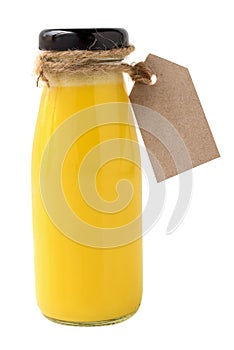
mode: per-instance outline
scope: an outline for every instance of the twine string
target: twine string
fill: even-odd
[[[37,79],[37,87],[40,81],[46,83],[49,88],[50,84],[50,80],[61,73],[65,73],[68,77],[77,73],[91,74],[94,72],[124,72],[128,74],[134,82],[142,83],[148,85],[153,85],[152,78],[154,74],[148,66],[143,61],[136,64],[130,64],[122,62],[130,53],[134,51],[134,46],[130,46],[128,47],[118,48],[110,50],[78,50],[56,51],[40,51],[36,59],[35,72]]]

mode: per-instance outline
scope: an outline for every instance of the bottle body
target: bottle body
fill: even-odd
[[[103,79],[97,79],[92,82],[64,86],[44,87],[40,107],[34,140],[32,160],[32,195],[36,288],[37,300],[40,309],[45,316],[56,321],[69,324],[81,324],[94,325],[117,322],[128,317],[138,309],[141,300],[142,288],[142,256],[141,219],[135,225],[135,239],[126,239],[124,244],[102,246],[101,244],[84,244],[69,237],[51,217],[46,205],[41,188],[41,180],[40,176],[42,161],[45,173],[44,182],[51,176],[54,170],[60,143],[48,144],[51,138],[61,125],[68,122],[70,117],[84,110],[88,116],[90,107],[92,110],[95,127],[91,128],[87,126],[87,131],[71,144],[63,160],[61,171],[61,184],[64,196],[74,214],[82,219],[83,224],[88,223],[88,229],[91,233],[97,227],[102,227],[107,231],[118,226],[124,226],[141,214],[141,171],[139,167],[139,149],[134,148],[130,149],[132,162],[124,158],[124,153],[130,142],[137,143],[137,137],[129,112],[124,115],[121,111],[121,117],[124,122],[101,125],[98,120],[100,117],[97,106],[110,104],[110,114],[114,114],[118,120],[119,107],[118,103],[128,104],[128,98],[126,93],[122,74],[118,74],[107,81]],[[103,163],[103,149],[97,150],[94,161],[101,164],[96,174],[96,190],[107,206],[118,198],[116,184],[123,179],[130,181],[134,193],[130,201],[124,208],[107,212],[97,202],[96,207],[86,203],[84,196],[90,187],[90,173],[92,173],[92,164],[86,169],[86,173],[83,179],[83,193],[77,184],[79,170],[85,159],[98,145],[115,139],[120,156],[116,159]],[[46,193],[50,198],[51,202],[58,211],[57,215],[63,220],[64,213],[59,209],[54,195],[48,186]],[[82,127],[86,130],[86,123],[90,123],[89,118],[81,118]],[[48,153],[46,157],[42,158],[47,146]],[[64,139],[70,135],[63,134]],[[126,236],[128,236],[128,230],[126,225]]]

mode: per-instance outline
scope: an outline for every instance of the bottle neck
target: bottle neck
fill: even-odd
[[[108,72],[96,71],[91,73],[87,74],[83,72],[79,73],[71,74],[64,73],[54,74],[50,76],[49,77],[50,87],[56,87],[61,86],[65,87],[91,85],[98,85],[119,84],[123,84],[124,82],[123,76],[122,72],[115,71],[113,72]]]
[[[101,74],[83,77],[74,77],[74,81],[70,78],[63,79],[62,80],[60,76],[58,80],[50,80],[51,85],[49,87],[44,83],[44,96],[50,96],[50,100],[57,103],[64,103],[60,101],[67,101],[69,105],[73,106],[75,104],[79,101],[79,108],[81,109],[88,108],[94,105],[107,103],[124,102],[128,103],[129,101],[127,90],[124,78],[122,73],[112,73],[107,75],[105,74]]]

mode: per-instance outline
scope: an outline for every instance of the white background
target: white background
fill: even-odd
[[[64,1],[45,0],[31,1],[22,0],[3,3],[1,10],[0,54],[1,80],[1,126],[0,130],[1,170],[1,187],[0,284],[0,314],[1,330],[0,345],[2,349],[123,349],[144,348],[164,350],[178,349],[183,350],[234,349],[234,295],[233,162],[233,98],[234,58],[232,53],[234,28],[231,1],[202,0],[192,1],[144,1],[140,3],[127,1]],[[61,326],[48,321],[40,313],[36,304],[34,289],[33,250],[31,219],[30,166],[31,148],[40,94],[31,75],[34,57],[37,51],[38,34],[42,29],[55,27],[125,27],[129,31],[131,42],[135,44],[139,57],[151,52],[189,68],[222,157],[193,170],[194,184],[192,201],[186,217],[181,226],[170,236],[165,235],[167,223],[175,204],[178,188],[178,178],[167,181],[167,197],[164,212],[158,224],[144,239],[144,294],[141,308],[135,316],[126,322],[114,326],[93,328],[81,328]]]

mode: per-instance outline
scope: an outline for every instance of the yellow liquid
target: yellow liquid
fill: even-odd
[[[43,153],[47,144],[55,130],[65,121],[74,114],[87,108],[110,102],[129,102],[122,77],[117,76],[108,81],[98,80],[92,83],[74,86],[44,87],[40,107],[34,140],[32,159],[32,191],[35,267],[37,302],[42,313],[53,320],[69,324],[94,325],[117,322],[126,318],[135,312],[140,304],[142,292],[142,242],[139,238],[127,244],[115,247],[105,248],[86,246],[69,238],[53,222],[48,214],[41,196],[40,183],[40,170]],[[121,155],[121,150],[128,146],[125,140],[137,141],[135,129],[128,124],[115,123],[111,125],[99,126],[89,131],[73,143],[66,155],[61,172],[61,182],[65,197],[72,211],[85,222],[97,227],[110,228],[127,224],[137,216],[141,214],[141,172],[139,167],[129,160],[118,158],[104,164],[97,173],[96,186],[98,193],[108,203],[117,199],[116,184],[123,178],[131,182],[133,189],[133,195],[131,200],[123,210],[112,213],[101,212],[86,203],[77,184],[77,175],[82,161],[89,151],[102,142],[117,138],[121,140],[119,148]],[[60,149],[58,143],[51,151],[46,164],[49,173],[52,164],[56,161],[56,149]],[[138,224],[136,235],[140,238],[142,226]],[[132,155],[135,159],[139,164],[139,153]],[[118,112],[118,107],[113,106],[113,113]],[[86,121],[84,117],[81,124],[85,126]],[[126,123],[130,120],[126,112],[126,118]],[[55,200],[54,207],[58,205]],[[126,227],[126,236],[128,231]]]

